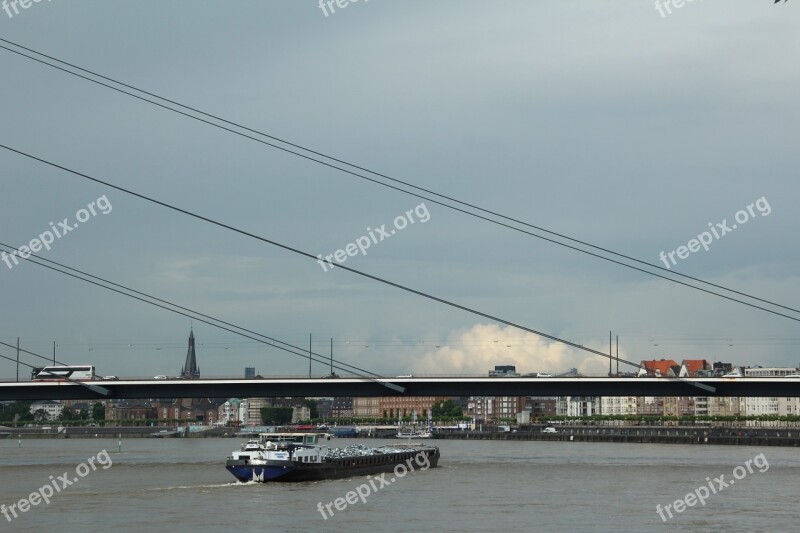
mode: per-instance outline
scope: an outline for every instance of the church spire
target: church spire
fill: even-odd
[[[181,374],[184,379],[198,379],[200,376],[200,371],[197,365],[195,347],[195,341],[193,333],[193,329],[190,325],[190,332],[187,355],[185,364],[182,370]]]

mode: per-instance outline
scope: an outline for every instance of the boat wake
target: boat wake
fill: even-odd
[[[249,482],[245,483],[239,482],[229,482],[231,483],[208,484],[190,485],[186,485],[167,487],[158,487],[149,489],[147,490],[154,491],[182,490],[191,489],[206,489],[241,486],[252,485],[259,485],[255,482]]]

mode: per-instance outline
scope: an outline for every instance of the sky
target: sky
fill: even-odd
[[[0,13],[1,38],[299,145],[516,219],[789,307],[799,308],[798,254],[800,131],[797,7],[764,0],[690,2],[667,10],[647,1],[365,1],[320,7],[316,1],[119,1],[54,0]],[[609,331],[620,338],[620,357],[628,360],[701,358],[753,366],[800,365],[800,313],[783,309],[793,320],[690,289],[514,231],[209,126],[0,49],[0,144],[329,260],[517,324],[607,353]],[[379,374],[483,375],[495,365],[515,364],[520,372],[608,372],[605,358],[403,291],[165,208],[0,148],[0,242],[19,248],[46,232],[79,223],[38,255],[306,349],[311,333],[314,351],[337,359]],[[306,375],[309,360],[25,262],[0,263],[0,341],[37,353],[71,364],[94,364],[101,375],[144,376],[179,374],[193,327],[202,376],[241,376],[248,365],[263,375]],[[0,358],[0,379],[16,379],[16,363]],[[328,374],[326,365],[313,362],[313,375]],[[16,358],[15,349],[0,346],[0,355]],[[45,364],[23,353],[26,364]]]

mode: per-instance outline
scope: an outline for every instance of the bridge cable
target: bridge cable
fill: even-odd
[[[90,176],[1,144],[0,147],[85,179],[95,182],[166,208],[206,222],[311,259],[317,262],[317,256],[301,250],[215,220],[133,191]],[[433,295],[350,267],[339,264],[338,268],[355,274],[402,290],[467,312],[500,323],[525,331],[595,354],[614,359],[613,355],[602,352],[510,321]],[[641,366],[637,363],[619,359],[619,361],[636,367]]]
[[[304,349],[267,336],[189,309],[145,294],[115,283],[105,280],[105,282],[168,304],[196,314],[188,314],[133,295],[103,284],[31,259],[32,257],[53,263],[97,279],[103,279],[92,275],[52,261],[46,260],[31,253],[29,257],[24,259],[35,264],[126,296],[198,321],[212,326],[279,349],[295,355],[301,356],[305,359],[309,358],[308,351],[303,351]],[[347,372],[362,372],[371,376],[355,374],[358,378],[370,380],[399,392],[405,392],[404,388],[383,381],[382,377],[377,374],[347,363],[334,359],[334,368]],[[199,317],[205,317],[260,336],[299,350],[300,352],[254,337],[204,319]],[[312,361],[329,365],[330,359],[312,351]],[[13,247],[0,242],[0,251],[17,250]],[[9,250],[2,250],[7,247]]]
[[[578,239],[457,199],[369,169],[257,130],[169,99],[37,51],[6,39],[0,39],[4,42],[78,70],[213,119],[279,142],[329,160],[456,203],[460,205],[576,243],[677,276],[694,281],[774,306],[799,313],[800,309],[787,306],[676,271]],[[321,160],[251,136],[107,84],[1,45],[2,49],[85,80],[184,116],[310,161],[442,206],[506,228],[634,270],[757,309],[788,318],[785,314],[780,313],[708,290],[598,254],[516,227],[386,183]]]

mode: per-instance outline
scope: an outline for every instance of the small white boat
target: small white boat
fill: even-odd
[[[404,438],[408,439],[413,438],[431,438],[433,434],[429,431],[421,431],[412,429],[410,430],[400,430],[396,435],[397,438]]]
[[[262,448],[260,443],[258,439],[251,439],[246,444],[242,446],[242,451],[257,451],[261,449]]]

